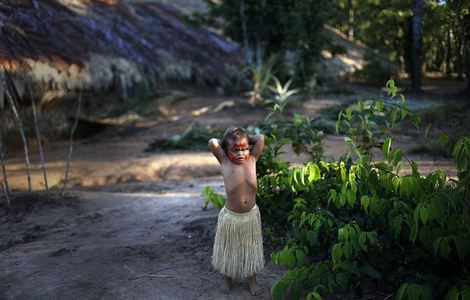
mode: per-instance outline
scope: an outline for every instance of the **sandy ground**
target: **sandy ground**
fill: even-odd
[[[10,188],[14,191],[13,208],[7,213],[4,208],[4,198],[0,199],[0,299],[250,299],[245,283],[237,282],[231,295],[221,295],[217,290],[221,277],[211,269],[210,262],[217,210],[201,211],[203,202],[201,192],[204,186],[211,186],[223,193],[223,185],[217,160],[209,153],[202,151],[171,151],[162,153],[146,152],[147,147],[158,138],[167,137],[183,130],[190,124],[211,125],[222,128],[232,124],[244,126],[261,120],[266,112],[245,106],[242,99],[189,98],[171,103],[166,111],[160,107],[156,111],[165,111],[165,117],[153,118],[151,112],[143,119],[110,127],[88,139],[76,141],[73,155],[72,168],[66,196],[58,195],[62,186],[68,147],[66,142],[46,144],[46,156],[49,186],[53,189],[49,203],[44,196],[44,185],[37,152],[31,154],[33,196],[23,193],[27,188],[24,162],[20,152],[9,153],[7,164]],[[258,299],[269,299],[269,291],[273,282],[282,277],[283,270],[270,264],[270,249],[265,249],[267,265],[258,278],[265,293]],[[321,108],[347,101],[355,96],[337,96],[333,95],[307,101],[301,110],[314,117]],[[451,174],[455,171],[450,161],[423,155],[409,156],[416,160],[423,174],[441,167]],[[325,158],[338,158],[344,151],[344,138],[328,134],[324,141]],[[402,135],[396,143],[406,149],[413,144],[413,136]],[[306,161],[306,156],[297,157],[288,149],[284,158],[295,163]],[[216,112],[213,107],[224,101],[232,101],[234,105]]]
[[[61,198],[54,194],[52,203],[48,203],[41,199],[34,204],[22,200],[22,205],[30,208],[30,213],[20,213],[0,216],[2,227],[7,226],[7,235],[2,235],[0,258],[0,299],[246,299],[250,297],[246,284],[242,281],[235,283],[232,295],[221,295],[217,290],[222,277],[213,271],[210,264],[215,227],[218,210],[213,208],[203,212],[201,191],[204,186],[210,186],[220,191],[223,183],[220,178],[187,181],[179,184],[165,183],[128,187],[133,192],[118,192],[110,186],[112,192],[77,190]],[[265,293],[260,299],[269,299],[269,288],[275,280],[280,279],[283,271],[269,263],[269,252],[265,251],[267,266],[257,277]],[[147,191],[153,188],[155,192],[139,192],[138,189]],[[63,199],[63,207],[59,199]]]

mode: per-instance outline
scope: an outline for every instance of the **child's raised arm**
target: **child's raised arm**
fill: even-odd
[[[225,155],[225,153],[222,148],[222,141],[219,139],[215,138],[211,138],[208,142],[208,147],[209,149],[217,159],[220,162],[218,163],[222,163],[222,161]]]
[[[258,158],[261,154],[264,147],[264,136],[260,134],[252,136],[249,137],[249,144],[253,145],[253,146],[251,150],[251,156],[252,156],[257,160]]]

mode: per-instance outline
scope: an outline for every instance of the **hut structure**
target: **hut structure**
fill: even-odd
[[[114,94],[121,99],[127,99],[143,88],[148,89],[159,90],[172,83],[189,83],[199,85],[221,86],[231,83],[238,75],[237,71],[240,58],[238,45],[203,27],[197,27],[185,23],[179,11],[167,4],[152,2],[105,0],[9,0],[0,2],[0,82],[0,107],[3,111],[5,106],[6,75],[12,78],[10,87],[18,97],[20,106],[27,106],[27,95],[28,85],[34,86],[35,98],[42,110],[50,102],[66,99],[74,94],[75,101],[79,92]]]

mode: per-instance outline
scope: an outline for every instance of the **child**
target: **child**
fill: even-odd
[[[251,295],[259,295],[261,291],[256,282],[256,275],[264,266],[264,260],[260,213],[255,201],[257,184],[256,179],[256,161],[264,148],[264,139],[262,135],[249,136],[244,129],[231,127],[225,133],[222,141],[215,138],[210,139],[208,144],[210,150],[220,163],[226,191],[227,200],[218,217],[217,229],[214,243],[212,261],[213,267],[224,275],[224,283],[219,290],[224,293],[230,293],[232,278],[238,278],[247,279]]]

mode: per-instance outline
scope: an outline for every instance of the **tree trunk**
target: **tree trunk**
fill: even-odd
[[[413,92],[422,92],[421,84],[421,80],[422,52],[422,24],[422,4],[423,6],[422,0],[414,0],[413,12],[412,27],[412,63],[411,84],[411,88]]]
[[[355,39],[354,38],[354,30],[353,25],[354,27],[354,13],[353,0],[348,0],[348,38],[351,40]]]
[[[459,32],[454,32],[455,43],[456,63],[454,67],[454,68],[457,73],[457,78],[458,80],[462,80],[463,78],[463,72],[462,65],[463,67],[462,56],[462,48],[461,41],[459,37],[460,36],[459,31],[461,30],[456,30]]]
[[[445,72],[447,80],[448,79],[450,79],[452,75],[452,65],[451,67],[452,61],[452,48],[451,41],[452,43],[451,36],[451,27],[452,23],[451,22],[450,11],[451,10],[447,9],[447,38],[446,42],[447,46],[446,51],[446,67]]]
[[[253,61],[252,60],[252,53],[251,48],[249,44],[248,35],[246,24],[245,9],[244,1],[242,0],[240,5],[240,9],[239,10],[241,23],[243,39],[243,48],[245,63],[249,64],[247,65],[252,65]]]
[[[465,26],[463,18],[462,18],[460,10],[461,10],[461,6],[459,4],[456,11],[457,19],[457,21],[459,26],[461,38],[461,41],[463,52],[462,68],[466,78],[466,88],[465,90],[470,93],[470,64],[469,49],[469,45],[467,37],[467,33],[465,29]]]

